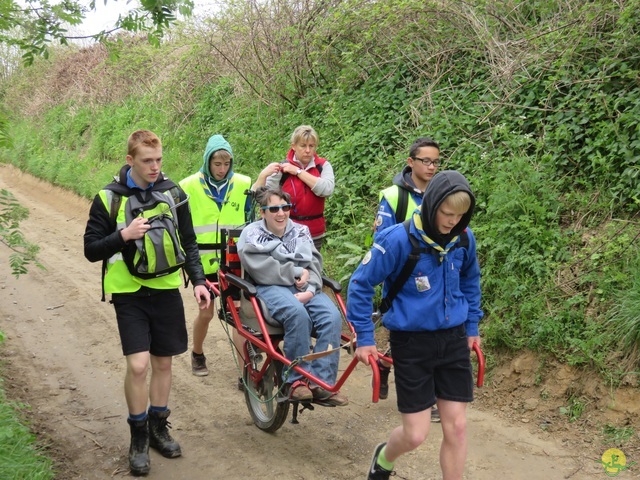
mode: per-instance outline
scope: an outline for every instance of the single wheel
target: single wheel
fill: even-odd
[[[257,350],[251,359],[251,365],[245,365],[243,369],[243,376],[245,383],[245,398],[247,406],[254,422],[258,428],[270,433],[277,431],[284,423],[288,415],[290,402],[283,399],[279,391],[282,385],[282,376],[283,364],[267,356],[261,350]],[[257,381],[252,378],[250,369],[256,373],[264,371],[264,375]]]

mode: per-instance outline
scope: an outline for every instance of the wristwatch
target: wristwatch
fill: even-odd
[[[300,174],[303,170],[299,168],[298,168],[296,172],[296,176],[299,176]]]

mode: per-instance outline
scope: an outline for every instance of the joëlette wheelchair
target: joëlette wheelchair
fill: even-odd
[[[313,383],[332,393],[339,391],[358,364],[355,354],[334,385],[327,384],[298,365],[301,360],[310,361],[329,352],[310,353],[302,359],[289,360],[283,354],[281,348],[284,338],[284,331],[281,325],[272,318],[262,302],[258,299],[255,285],[243,275],[235,244],[241,229],[221,229],[220,243],[226,247],[221,250],[220,266],[217,282],[207,282],[212,294],[220,297],[220,307],[217,313],[221,323],[235,328],[244,341],[243,350],[239,356],[246,404],[256,426],[264,431],[272,433],[277,431],[287,419],[290,407],[294,407],[291,423],[298,424],[298,414],[306,409],[313,410],[315,405],[333,406],[318,400],[300,402],[290,400],[284,387],[283,372],[294,370]],[[340,294],[341,285],[333,279],[323,277],[323,291],[332,297],[343,317],[343,332],[341,336],[341,344],[336,350],[346,350],[352,353],[356,348],[354,327],[346,320],[346,306]],[[377,362],[370,356],[370,367],[372,371],[372,402],[377,403],[379,399],[380,376]],[[482,385],[484,373],[484,358],[479,348],[474,345],[478,360],[478,386]],[[379,351],[380,357],[392,364],[392,359]],[[239,308],[235,305],[239,297]]]

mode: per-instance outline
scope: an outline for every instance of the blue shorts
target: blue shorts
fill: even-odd
[[[168,290],[153,290],[147,289],[149,295],[131,294],[112,294],[112,302],[115,308],[122,348],[124,356],[136,353],[149,351],[152,355],[160,357],[178,355],[184,353],[188,346],[188,336],[186,326],[184,308],[182,298],[178,289]]]
[[[417,413],[432,407],[436,402],[436,398],[460,402],[473,402],[473,374],[467,337],[464,324],[454,328],[432,332],[426,331],[416,332],[390,331],[390,341],[393,360],[398,410],[402,413]]]

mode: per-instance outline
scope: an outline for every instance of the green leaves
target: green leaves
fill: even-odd
[[[27,265],[34,264],[40,268],[44,268],[37,260],[36,256],[39,250],[38,246],[27,241],[19,229],[19,222],[28,217],[28,210],[20,205],[9,191],[2,189],[0,192],[0,241],[9,247],[14,252],[10,255],[9,262],[12,272],[17,278],[21,275],[27,273]]]
[[[55,42],[66,45],[71,37],[68,33],[68,26],[81,24],[86,11],[77,0],[63,0],[55,3],[48,0],[29,0],[24,4],[19,4],[13,0],[0,0],[0,42],[18,47],[22,52],[22,59],[26,65],[32,65],[37,56],[49,58],[49,45]],[[149,40],[153,45],[158,45],[166,29],[177,21],[176,11],[185,16],[190,15],[194,5],[193,0],[142,0],[140,8],[134,10],[128,15],[119,19],[109,33],[115,30],[123,30],[132,32],[147,31]],[[108,37],[107,30],[90,35],[95,39],[101,41]],[[89,6],[90,10],[96,8],[93,0]]]

